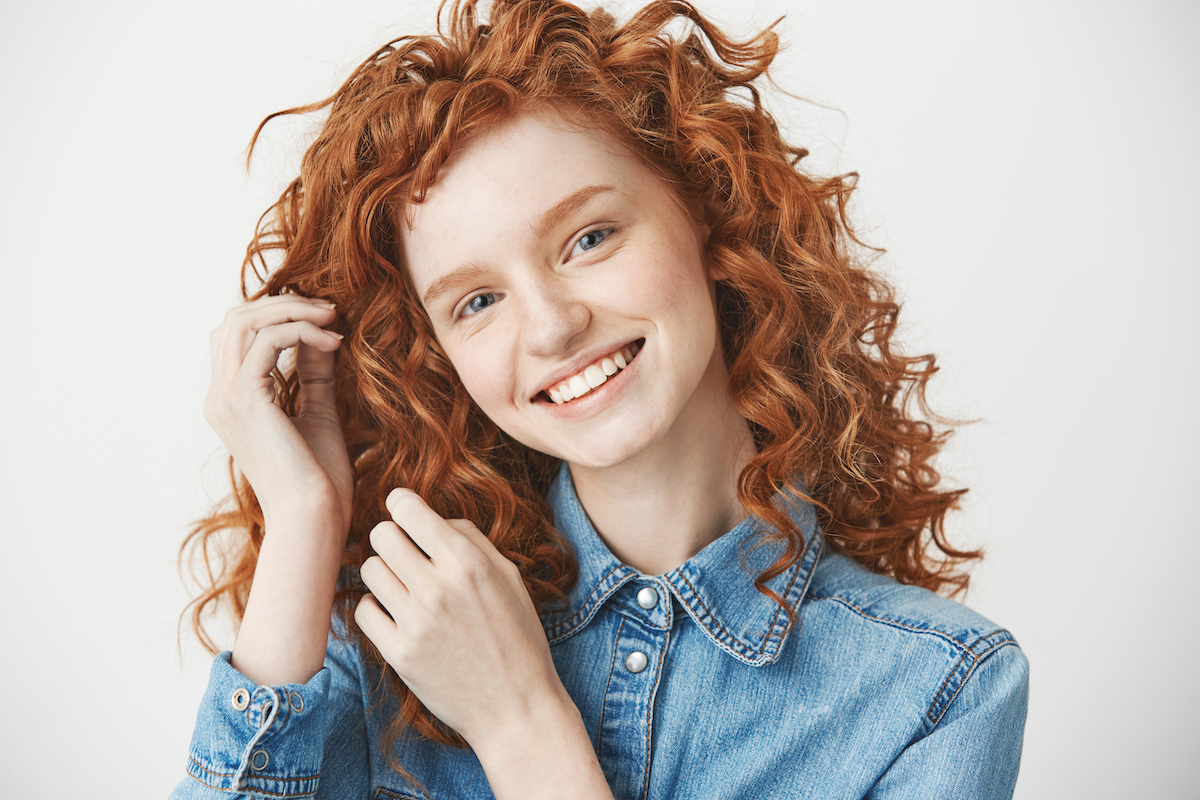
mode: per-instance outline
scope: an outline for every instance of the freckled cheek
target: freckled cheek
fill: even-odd
[[[458,368],[460,379],[475,403],[495,422],[500,422],[496,417],[511,403],[513,383],[499,361],[484,359],[469,359]]]
[[[651,316],[678,313],[698,321],[698,316],[713,313],[713,304],[708,282],[701,266],[694,260],[688,260],[680,255],[654,264],[643,273],[643,279],[632,296],[638,297]]]
[[[619,295],[636,303],[651,315],[657,312],[694,305],[697,301],[699,292],[707,290],[702,271],[671,253],[660,253],[651,258],[644,258],[629,272]]]

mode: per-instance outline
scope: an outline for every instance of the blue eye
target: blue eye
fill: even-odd
[[[497,300],[495,293],[482,293],[471,298],[464,307],[462,314],[465,316],[476,314],[495,304]]]
[[[594,248],[601,244],[611,233],[611,229],[597,229],[584,234],[576,243],[571,253],[572,257],[577,255],[581,252],[589,250]]]

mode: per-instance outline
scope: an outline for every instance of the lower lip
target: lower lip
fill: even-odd
[[[601,408],[615,401],[623,394],[629,383],[629,374],[636,369],[641,359],[642,352],[637,355],[627,366],[608,378],[604,383],[582,396],[562,404],[556,404],[552,401],[538,401],[557,417],[565,419],[571,419],[591,415]]]

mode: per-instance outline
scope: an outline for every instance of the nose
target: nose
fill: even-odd
[[[527,354],[537,356],[551,356],[558,355],[569,349],[573,340],[589,326],[592,312],[582,298],[576,296],[561,278],[549,277],[533,281],[523,292],[522,313],[522,347]]]

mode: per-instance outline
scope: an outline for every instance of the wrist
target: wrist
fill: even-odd
[[[342,509],[337,501],[323,498],[317,493],[271,502],[260,498],[260,504],[263,512],[264,528],[266,532],[279,532],[290,537],[314,536],[321,541],[333,541],[343,545],[348,534],[349,522],[349,509]]]
[[[490,726],[484,735],[465,737],[479,759],[496,798],[530,798],[545,797],[612,798],[579,711],[560,683],[558,689],[540,697],[521,712],[512,714],[497,725]]]

